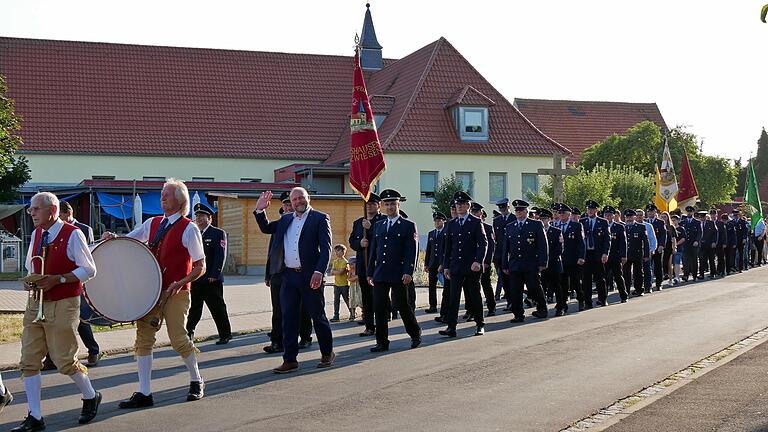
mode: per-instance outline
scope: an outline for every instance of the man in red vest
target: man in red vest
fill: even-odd
[[[135,349],[138,367],[139,391],[134,393],[128,400],[119,403],[119,407],[125,409],[148,407],[154,405],[150,386],[152,363],[152,349],[155,342],[155,336],[159,328],[151,325],[152,318],[164,318],[169,339],[174,350],[181,355],[190,375],[190,384],[187,401],[200,400],[204,394],[204,383],[200,375],[195,348],[187,333],[185,325],[191,303],[190,284],[205,273],[206,266],[201,234],[197,226],[186,216],[190,212],[189,193],[185,184],[181,181],[170,179],[164,184],[161,194],[161,205],[164,215],[150,218],[127,235],[132,238],[146,243],[158,260],[162,272],[162,290],[161,299],[167,298],[164,305],[160,303],[146,316],[137,322]],[[115,238],[115,233],[106,232],[102,239]]]
[[[80,363],[77,357],[78,345],[76,330],[79,321],[80,295],[83,290],[83,283],[96,275],[96,267],[82,231],[73,225],[65,223],[59,219],[59,199],[49,192],[41,192],[34,196],[27,211],[31,215],[35,228],[32,234],[32,241],[26,259],[26,267],[29,272],[45,276],[33,284],[27,284],[26,289],[34,291],[35,297],[30,299],[24,315],[20,367],[28,403],[28,415],[24,422],[12,431],[23,432],[45,430],[45,425],[41,412],[41,375],[42,359],[47,353],[58,368],[59,372],[70,377],[82,392],[83,405],[79,423],[88,423],[96,416],[102,397],[100,393],[94,390],[87,375],[87,368]],[[36,320],[41,292],[43,296],[43,320]]]

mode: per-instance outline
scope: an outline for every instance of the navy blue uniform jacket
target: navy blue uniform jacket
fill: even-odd
[[[224,279],[222,272],[226,256],[227,240],[225,231],[219,228],[213,226],[209,226],[202,234],[203,246],[206,262],[206,273],[197,280],[206,283],[209,278],[213,278],[222,283]]]
[[[557,273],[563,273],[562,257],[561,257],[563,249],[563,243],[561,243],[561,237],[562,233],[560,229],[552,226],[550,226],[546,231],[548,242],[548,263],[547,268]]]
[[[615,222],[609,226],[609,230],[611,238],[611,244],[609,256],[609,262],[620,262],[622,258],[626,258],[627,254],[627,242],[625,226]]]
[[[506,235],[503,243],[502,262],[502,269],[512,272],[539,272],[539,267],[546,267],[548,263],[548,247],[546,235],[541,221],[529,219],[525,219],[521,228],[518,228],[517,219],[506,226]]]
[[[416,226],[412,221],[399,217],[387,232],[388,219],[386,218],[378,222],[372,227],[373,237],[370,248],[369,263],[367,271],[368,277],[372,277],[375,282],[402,283],[403,274],[413,275],[418,253],[418,234],[416,230]]]
[[[480,219],[470,214],[462,226],[459,223],[459,218],[454,219],[447,223],[446,227],[447,229],[445,239],[445,250],[443,264],[444,269],[449,269],[451,277],[455,276],[468,275],[473,273],[480,274],[480,272],[472,272],[471,267],[472,263],[476,262],[482,265],[484,261],[487,249],[487,239],[482,223]]]

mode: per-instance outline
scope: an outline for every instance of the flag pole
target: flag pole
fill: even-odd
[[[367,202],[363,197],[363,204],[362,208],[363,212],[363,218],[361,221],[361,225],[363,228],[363,239],[367,239],[367,235],[368,231],[362,224],[367,218]],[[357,32],[354,38],[355,46],[354,44],[355,56],[355,62],[357,62],[357,57],[359,56],[360,48],[360,38]],[[364,254],[364,263],[367,272],[368,264],[368,248],[367,246],[363,248]],[[367,274],[363,276],[367,278]]]

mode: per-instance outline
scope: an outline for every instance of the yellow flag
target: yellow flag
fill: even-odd
[[[654,203],[660,212],[669,211],[668,204],[661,195],[660,191],[661,189],[661,175],[658,166],[656,166],[655,175],[655,190]]]

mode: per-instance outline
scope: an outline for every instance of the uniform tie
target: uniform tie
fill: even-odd
[[[42,250],[43,248],[48,246],[48,242],[49,232],[44,230],[42,233],[41,238],[40,244],[38,246],[36,253],[37,256],[41,256]]]

